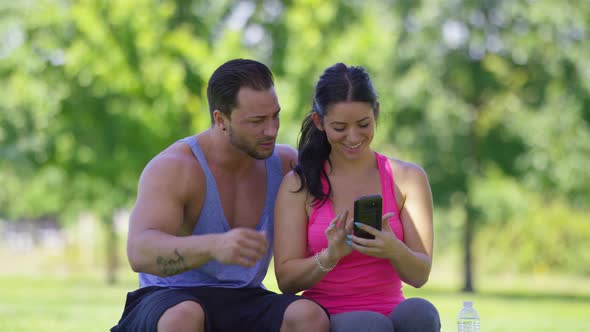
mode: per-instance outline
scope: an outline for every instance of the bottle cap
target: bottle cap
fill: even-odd
[[[464,301],[463,303],[464,307],[471,307],[473,306],[473,302],[471,301]]]

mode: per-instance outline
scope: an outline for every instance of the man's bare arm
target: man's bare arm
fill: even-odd
[[[184,199],[187,181],[192,182],[186,169],[190,167],[191,161],[181,155],[159,155],[147,165],[142,174],[139,182],[137,199],[130,218],[127,249],[129,262],[134,271],[163,276],[174,275],[203,264],[211,259],[211,239],[205,238],[197,239],[192,236],[181,236],[182,227],[184,219]]]
[[[163,276],[175,275],[200,266],[215,258],[222,263],[253,266],[264,254],[268,244],[265,235],[250,229],[238,228],[226,233],[218,234],[191,235],[193,226],[188,229],[182,229],[186,219],[185,208],[190,198],[193,204],[202,204],[205,191],[204,185],[205,180],[195,160],[179,155],[163,155],[155,158],[145,169],[139,181],[138,198],[131,214],[127,248],[129,262],[134,271]]]

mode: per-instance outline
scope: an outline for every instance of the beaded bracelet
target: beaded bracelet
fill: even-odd
[[[328,248],[325,248],[320,251],[321,252],[316,253],[315,258],[316,262],[320,269],[321,270],[324,272],[329,272],[335,268],[336,264],[333,266],[329,268],[324,267],[321,262],[319,256]]]

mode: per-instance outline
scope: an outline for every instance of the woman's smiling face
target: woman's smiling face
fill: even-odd
[[[329,106],[320,128],[324,130],[332,149],[331,154],[337,153],[346,159],[355,159],[362,155],[362,153],[368,150],[374,136],[375,130],[375,113],[371,103],[363,102],[341,102]],[[318,125],[318,116],[314,122]]]

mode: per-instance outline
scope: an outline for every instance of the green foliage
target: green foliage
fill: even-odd
[[[573,210],[566,202],[559,198],[545,196],[538,193],[528,191],[516,182],[506,178],[492,176],[477,183],[477,189],[474,193],[474,200],[481,211],[485,211],[482,220],[488,221],[487,225],[483,226],[479,235],[478,257],[487,257],[478,264],[481,270],[494,272],[542,273],[561,272],[583,275],[590,275],[590,225],[587,214]]]
[[[34,220],[44,219],[44,217],[60,215],[59,208],[68,204],[61,188],[65,177],[62,170],[51,166],[47,166],[37,170],[25,179],[20,179],[15,169],[6,169],[0,173],[0,181],[2,184],[2,192],[0,195],[0,206],[10,206],[10,209],[5,210],[0,214],[0,218],[5,218],[9,220],[15,220],[27,218]]]
[[[199,113],[191,114],[195,106],[202,106],[202,80],[197,62],[188,66],[188,58],[206,58],[210,53],[206,36],[192,36],[185,26],[174,22],[175,5],[171,2],[161,4],[140,0],[122,2],[82,1],[71,5],[47,0],[25,9],[28,14],[12,18],[27,38],[5,58],[0,67],[4,73],[0,122],[2,126],[0,151],[3,157],[0,166],[4,174],[15,174],[13,190],[5,192],[0,199],[3,215],[24,217],[49,214],[61,216],[75,214],[86,208],[106,217],[116,208],[129,205],[141,170],[148,160],[160,150],[180,137],[192,133],[195,127],[204,127],[209,120],[206,110],[199,107]],[[23,200],[18,205],[11,202],[16,195]],[[186,85],[187,75],[196,86]],[[140,7],[142,15],[134,15]]]
[[[337,62],[366,66],[380,95],[381,115],[374,147],[384,153],[421,164],[427,172],[433,189],[436,212],[437,243],[450,244],[463,239],[458,235],[466,217],[483,231],[484,249],[493,244],[484,238],[490,229],[509,222],[519,237],[513,241],[531,242],[518,269],[559,269],[589,273],[571,263],[561,249],[530,259],[543,240],[558,244],[567,237],[569,249],[585,246],[571,229],[586,235],[584,215],[590,196],[590,177],[584,166],[590,162],[590,72],[587,64],[590,4],[583,0],[561,3],[544,0],[490,1],[470,0],[414,2],[410,1],[377,1],[367,5],[361,1],[261,1],[136,0],[120,1],[86,0],[79,1],[41,0],[0,3],[0,217],[12,220],[56,215],[60,220],[74,219],[82,210],[92,210],[106,221],[115,209],[132,205],[137,180],[145,164],[159,151],[177,139],[210,126],[204,87],[213,69],[229,58],[254,57],[270,65],[275,75],[278,94],[283,111],[280,141],[295,145],[302,116],[310,110],[313,85],[324,68]],[[529,226],[547,221],[530,206],[542,207],[541,202],[550,202],[556,228],[538,237],[524,235]],[[500,248],[509,254],[511,247],[493,243]]]
[[[440,1],[417,4],[406,13],[398,12],[406,23],[394,62],[395,80],[401,81],[402,88],[393,89],[395,104],[391,138],[401,150],[419,151],[415,158],[424,164],[430,176],[438,202],[447,205],[453,191],[472,191],[468,179],[479,174],[479,168],[494,165],[510,176],[523,176],[530,189],[565,193],[575,202],[588,201],[589,176],[581,174],[582,156],[589,156],[588,145],[581,143],[588,140],[587,102],[590,91],[582,54],[587,54],[590,46],[582,40],[588,32],[589,3],[583,2],[562,6],[546,1],[495,1]],[[554,12],[560,15],[547,15]]]

